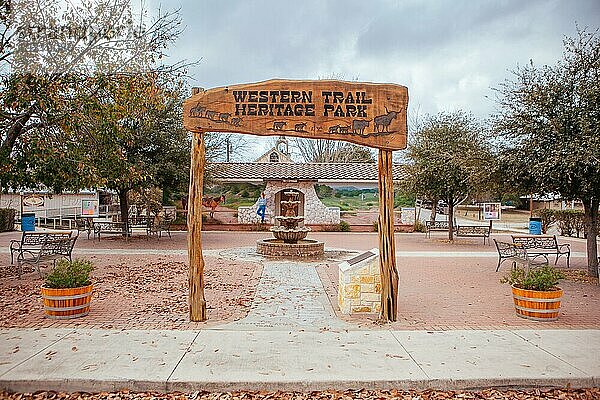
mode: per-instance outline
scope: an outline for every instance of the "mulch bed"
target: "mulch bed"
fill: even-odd
[[[437,391],[433,390],[421,391],[388,390],[382,391],[361,390],[335,391],[293,392],[239,392],[213,393],[203,392],[162,394],[153,392],[105,392],[93,394],[85,393],[78,393],[38,392],[33,394],[27,393],[0,393],[0,398],[11,400],[51,400],[58,399],[73,400],[77,399],[86,400],[113,399],[125,400],[132,399],[207,400],[223,400],[252,399],[263,400],[271,399],[280,400],[301,400],[308,399],[339,400],[362,399],[368,400],[383,399],[426,400],[471,399],[487,399],[528,400],[546,399],[575,400],[591,400],[600,398],[600,388],[595,388],[566,390],[558,389],[508,390],[489,389],[478,391]]]
[[[593,284],[598,284],[598,278],[589,276],[587,273],[587,270],[562,269],[561,269],[561,271],[565,275],[567,280],[584,283]]]
[[[39,288],[44,281],[35,272],[18,279],[14,275],[0,277],[0,289],[4,293],[0,298],[0,327],[69,327],[113,329],[194,329],[198,323],[189,322],[188,289],[188,268],[184,257],[157,256],[151,261],[142,257],[124,257],[114,256],[90,256],[96,266],[92,274],[94,289],[90,314],[83,318],[57,321],[45,317]],[[262,269],[261,265],[255,263],[234,261],[213,257],[205,257],[205,295],[207,302],[208,324],[243,318],[249,310]]]

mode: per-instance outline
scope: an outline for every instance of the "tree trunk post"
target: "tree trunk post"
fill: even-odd
[[[118,191],[120,211],[121,213],[121,222],[123,223],[122,228],[122,235],[127,237],[129,231],[128,227],[129,221],[129,214],[128,195],[129,189],[119,189]]]
[[[201,232],[202,224],[202,203],[203,177],[205,162],[205,147],[203,133],[193,133],[191,156],[190,181],[189,191],[188,210],[187,220],[188,230],[187,238],[188,244],[189,270],[189,295],[190,321],[204,321],[207,319],[206,310],[206,302],[204,294],[204,262],[202,254]]]
[[[394,231],[394,196],[392,166],[392,151],[379,149],[379,162],[378,166],[379,170],[378,178],[379,200],[379,240],[381,287],[381,304],[380,319],[387,321],[396,321],[397,317],[398,281],[398,274],[396,266]]]
[[[433,222],[436,220],[437,210],[437,206],[439,199],[440,198],[434,197],[432,199],[432,205],[431,210],[430,221]]]
[[[588,270],[588,275],[598,277],[600,272],[598,268],[598,251],[596,238],[598,234],[598,223],[599,213],[598,209],[600,200],[592,198],[593,199],[587,199],[583,201],[584,206],[586,242],[586,247]]]
[[[454,222],[454,200],[453,196],[449,196],[448,200],[448,221],[449,231],[448,229],[449,240],[452,242],[454,238],[454,229],[455,231]]]

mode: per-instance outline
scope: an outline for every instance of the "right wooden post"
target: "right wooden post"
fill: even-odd
[[[397,317],[398,281],[398,274],[396,266],[394,232],[394,192],[392,168],[392,151],[380,149],[378,167],[379,171],[378,178],[379,200],[379,240],[380,262],[381,288],[381,307],[380,318],[387,321],[396,321]]]

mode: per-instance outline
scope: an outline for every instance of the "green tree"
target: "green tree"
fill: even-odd
[[[138,14],[133,12],[130,0],[82,0],[77,2],[21,0],[15,1],[2,0],[0,4],[0,188],[30,186],[41,182],[60,190],[68,185],[76,187],[86,183],[63,179],[65,174],[75,178],[79,168],[83,168],[78,154],[69,154],[78,138],[70,136],[74,131],[68,127],[82,116],[78,112],[84,108],[80,102],[93,98],[107,80],[115,79],[123,73],[136,74],[151,71],[163,74],[177,74],[183,65],[160,66],[159,62],[167,46],[179,35],[180,18],[178,12],[162,13],[150,21],[143,8]],[[74,95],[83,87],[90,92],[88,97]]]
[[[484,139],[481,128],[473,117],[461,111],[450,113],[441,113],[437,115],[427,117],[421,127],[415,133],[409,145],[407,155],[409,163],[407,167],[408,178],[402,188],[421,197],[444,200],[449,206],[449,239],[453,241],[454,231],[454,207],[468,196],[481,188],[489,174],[489,167],[493,158]]]
[[[504,176],[513,183],[533,192],[556,193],[568,200],[579,199],[583,202],[585,214],[585,231],[587,238],[588,274],[598,276],[598,255],[596,237],[598,233],[598,219],[600,191],[600,42],[597,31],[578,30],[577,37],[564,39],[564,55],[554,66],[537,67],[532,63],[514,71],[512,80],[505,81],[497,90],[500,112],[495,119],[495,125],[503,146],[501,157],[503,167],[507,172]]]
[[[95,101],[89,101],[82,113],[84,117],[72,128],[79,133],[81,150],[86,157],[84,164],[89,168],[88,175],[100,185],[118,191],[122,220],[128,221],[128,194],[133,189],[143,189],[157,186],[164,190],[183,190],[189,179],[189,156],[190,139],[182,124],[182,96],[178,84],[173,88],[169,88],[169,83],[161,82],[155,74],[123,76],[118,80],[110,80]]]

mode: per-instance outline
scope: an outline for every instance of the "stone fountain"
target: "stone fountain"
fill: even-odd
[[[264,255],[279,256],[308,257],[322,255],[324,252],[324,243],[306,238],[311,229],[303,225],[304,216],[299,216],[299,192],[291,191],[283,191],[284,200],[279,201],[282,215],[275,217],[276,225],[270,229],[276,239],[262,239],[257,241],[257,252]]]

